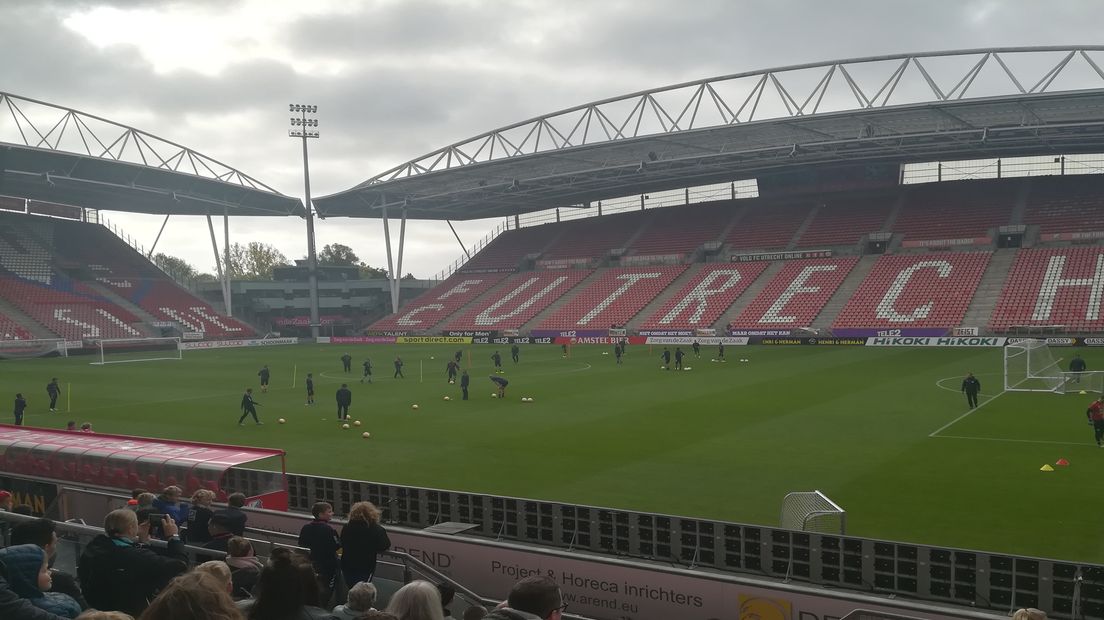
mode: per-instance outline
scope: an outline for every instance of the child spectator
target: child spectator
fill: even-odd
[[[76,618],[81,612],[80,605],[70,596],[49,591],[52,585],[52,579],[48,565],[48,558],[43,548],[33,544],[23,544],[0,549],[0,560],[7,569],[10,589],[21,598],[29,600],[35,607],[65,618]]]

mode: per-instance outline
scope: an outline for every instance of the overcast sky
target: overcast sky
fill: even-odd
[[[183,144],[252,175],[287,195],[303,196],[300,143],[287,137],[288,102],[318,104],[322,138],[311,142],[312,192],[317,196],[343,190],[407,160],[490,129],[585,102],[682,81],[791,64],[871,55],[998,46],[1098,44],[1104,4],[1098,0],[950,0],[925,2],[836,0],[550,0],[516,1],[198,0],[186,1],[0,0],[0,90],[107,117]],[[462,254],[443,221],[408,224],[404,271],[428,278]],[[344,243],[372,265],[386,267],[381,222],[377,220],[330,219],[317,224],[317,244]],[[301,219],[241,218],[231,222],[231,241],[272,243],[291,259],[305,256],[305,227]],[[157,248],[207,271],[215,270],[204,218],[175,217]],[[106,216],[149,247],[162,218],[109,212]],[[473,244],[499,222],[458,223],[464,243]]]

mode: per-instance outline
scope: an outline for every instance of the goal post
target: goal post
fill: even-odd
[[[182,358],[181,339],[177,337],[152,337],[144,338],[102,339],[94,341],[97,348],[98,360],[90,363],[94,365],[103,365],[119,363],[141,362],[167,360],[178,360]]]
[[[21,359],[52,356],[68,357],[68,342],[63,339],[24,339],[22,340],[0,340],[0,359]]]
[[[780,521],[780,527],[793,530],[808,531],[829,534],[846,534],[846,511],[822,492],[818,490],[811,491],[788,493],[783,500]]]
[[[1104,394],[1104,371],[1083,371],[1079,372],[1061,372],[1062,379],[1055,392],[1061,394],[1078,394],[1082,392],[1090,394]]]
[[[1062,389],[1066,381],[1065,373],[1061,371],[1060,365],[1062,358],[1055,359],[1050,348],[1044,340],[1030,339],[1006,345],[1003,351],[1004,390],[1010,391],[1056,392]]]

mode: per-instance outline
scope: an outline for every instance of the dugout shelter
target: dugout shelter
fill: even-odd
[[[247,494],[247,505],[274,510],[288,510],[288,496],[284,450],[119,435],[34,428],[0,424],[0,475],[43,482],[86,485],[129,493],[136,488],[144,488],[155,493],[170,485],[182,487],[186,498],[199,489],[213,490],[218,501],[226,501],[229,493],[239,491]],[[256,465],[267,466],[265,470],[255,469]]]

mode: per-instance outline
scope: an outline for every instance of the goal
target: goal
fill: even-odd
[[[63,339],[28,339],[24,340],[0,340],[0,359],[19,359],[52,356],[68,357],[68,351],[67,342]]]
[[[816,532],[830,534],[846,534],[846,511],[818,489],[813,491],[788,493],[783,500],[780,521],[780,527],[787,529]]]
[[[1104,394],[1104,371],[1083,371],[1081,372],[1061,372],[1062,379],[1055,391],[1061,394],[1086,392],[1092,394]]]
[[[95,341],[98,357],[97,361],[90,362],[94,365],[165,360],[177,360],[182,358],[182,350],[180,346],[180,338],[172,337],[157,337],[151,338],[103,339]]]
[[[1029,339],[1005,346],[1003,352],[1004,390],[1011,391],[1055,392],[1061,390],[1067,381],[1060,367],[1061,358],[1055,359],[1049,346],[1043,340]]]

